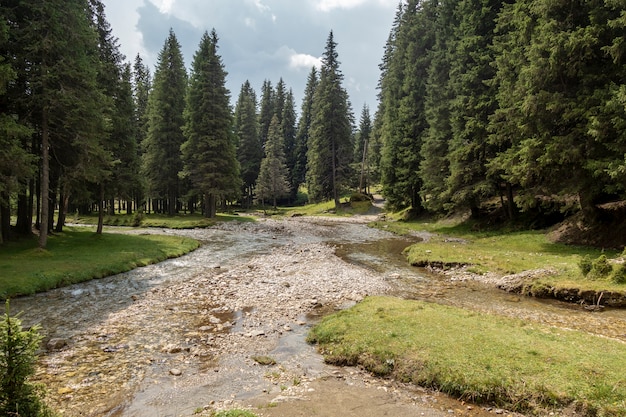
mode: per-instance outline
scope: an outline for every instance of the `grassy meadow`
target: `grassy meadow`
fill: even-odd
[[[0,246],[0,298],[7,298],[34,293],[127,271],[137,267],[159,262],[166,259],[180,256],[199,247],[199,242],[188,238],[171,236],[151,235],[138,236],[106,233],[99,235],[92,230],[82,227],[72,228],[67,226],[64,232],[55,234],[49,236],[47,249],[43,250],[38,248],[36,237],[13,242]]]
[[[327,362],[338,365],[361,365],[371,372],[380,376],[392,376],[400,380],[434,388],[468,401],[493,404],[516,411],[541,414],[571,406],[584,416],[626,416],[626,383],[623,372],[626,367],[626,345],[621,342],[591,335],[583,332],[552,328],[519,320],[488,315],[436,304],[386,297],[369,297],[350,309],[325,317],[309,334],[308,342],[317,343]]]

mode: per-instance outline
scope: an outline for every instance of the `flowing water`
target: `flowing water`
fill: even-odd
[[[575,329],[626,341],[626,310],[608,310],[592,313],[574,305],[511,295],[476,282],[455,282],[407,265],[401,250],[415,241],[370,228],[364,224],[338,221],[294,219],[243,225],[225,225],[219,228],[183,231],[159,230],[155,232],[189,236],[203,241],[201,248],[185,256],[118,275],[11,301],[12,311],[21,311],[24,325],[41,324],[47,340],[58,339],[69,346],[44,352],[37,379],[48,387],[52,405],[67,416],[164,416],[191,415],[199,407],[215,403],[243,402],[267,393],[278,394],[286,385],[295,386],[300,375],[312,378],[331,372],[305,340],[306,330],[314,319],[297,311],[277,325],[276,339],[256,337],[249,321],[255,319],[254,301],[226,308],[230,283],[241,279],[241,271],[259,267],[250,260],[268,262],[278,275],[243,284],[262,294],[269,281],[280,278],[287,289],[289,276],[306,272],[307,262],[277,263],[276,251],[289,249],[305,256],[311,245],[326,244],[335,246],[335,254],[345,262],[340,266],[329,258],[329,269],[360,269],[384,278],[397,296],[451,305],[484,312],[530,320],[558,327]],[[250,343],[259,343],[259,348],[277,359],[282,369],[298,369],[299,374],[288,381],[255,364],[250,358]],[[184,370],[184,378],[172,378],[179,368]],[[315,305],[317,294],[310,294]],[[142,231],[124,231],[128,233],[146,233]]]

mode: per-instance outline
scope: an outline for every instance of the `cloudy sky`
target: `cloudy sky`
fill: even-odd
[[[138,52],[153,72],[157,58],[171,27],[181,44],[186,66],[189,68],[203,32],[216,29],[219,39],[219,51],[228,74],[227,81],[233,106],[244,81],[249,80],[260,98],[262,82],[267,79],[275,86],[281,77],[293,91],[296,101],[296,111],[300,111],[306,81],[312,66],[319,64],[329,33],[333,31],[344,77],[344,86],[348,91],[357,122],[364,104],[369,106],[372,117],[376,109],[376,88],[380,74],[378,66],[381,61],[386,41],[400,0],[102,0],[106,7],[106,14],[115,36],[119,38],[121,50],[131,62]]]

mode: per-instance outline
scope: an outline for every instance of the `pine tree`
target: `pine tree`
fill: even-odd
[[[256,95],[248,80],[242,86],[235,109],[235,117],[234,128],[237,138],[238,143],[237,150],[237,156],[240,166],[243,183],[244,193],[244,205],[250,206],[256,181],[259,175],[261,161],[263,157],[263,151],[259,136],[259,123],[257,113],[257,102]]]
[[[310,201],[317,202],[330,199],[334,200],[337,209],[340,205],[339,194],[342,183],[349,177],[349,165],[352,155],[352,132],[353,118],[347,94],[342,85],[343,75],[339,68],[339,64],[333,32],[331,31],[328,38],[322,60],[322,66],[319,85],[315,92],[312,109],[312,115],[307,156],[307,181]]]
[[[488,142],[488,129],[489,115],[495,111],[496,103],[494,99],[496,94],[495,88],[486,82],[494,77],[492,41],[494,35],[495,19],[502,5],[502,0],[460,0],[455,11],[459,18],[459,23],[456,27],[456,40],[451,46],[450,77],[448,81],[455,97],[450,106],[450,113],[452,137],[448,147],[448,156],[450,173],[447,181],[448,193],[452,204],[450,208],[470,208],[476,215],[482,201],[496,195],[497,182],[487,177],[486,165],[495,152]]]
[[[314,95],[318,85],[318,74],[316,68],[312,67],[308,77],[301,109],[301,114],[298,123],[295,141],[295,161],[292,168],[292,193],[294,188],[297,194],[297,188],[306,182],[306,175],[307,155],[312,115],[312,110]]]
[[[39,326],[34,326],[27,330],[23,330],[19,317],[10,317],[9,312],[9,303],[6,302],[6,312],[0,321],[0,416],[53,417],[53,412],[44,404],[42,387],[34,384],[28,380],[35,374],[37,354],[42,337],[39,333]]]
[[[267,138],[272,118],[275,113],[275,92],[270,80],[265,80],[262,87],[259,117],[260,135],[261,145],[264,146]]]
[[[0,168],[0,217],[0,244],[9,238],[11,213],[10,208],[10,198],[19,188],[19,182],[27,180],[33,175],[34,161],[32,155],[23,148],[22,141],[30,136],[32,132],[24,123],[20,122],[17,116],[10,108],[10,104],[7,100],[7,85],[18,76],[12,67],[9,56],[0,56]],[[7,50],[8,36],[8,28],[4,20],[0,20],[0,47],[3,51]]]
[[[218,200],[238,197],[242,185],[232,129],[233,122],[229,102],[229,92],[226,87],[226,72],[218,52],[218,38],[214,29],[209,36],[205,31],[194,58],[186,102],[184,132],[186,139],[181,148],[184,162],[184,175],[189,178],[195,192],[202,194],[204,203],[204,213],[206,217],[215,217]]]
[[[286,162],[289,173],[290,195],[292,199],[295,198],[300,183],[293,173],[297,162],[297,149],[296,136],[297,132],[296,127],[297,120],[293,92],[290,88],[286,93],[282,111],[280,130],[283,137],[285,156],[286,154]]]
[[[392,39],[393,45],[382,87],[381,98],[384,102],[383,107],[381,137],[383,144],[381,159],[381,179],[384,194],[390,207],[396,209],[411,207],[415,212],[422,209],[421,193],[422,182],[418,174],[421,161],[421,150],[423,139],[428,127],[425,117],[426,84],[432,56],[431,51],[434,45],[437,1],[423,1],[411,0],[405,6],[395,38]]]
[[[262,161],[256,189],[256,198],[263,204],[267,201],[271,201],[274,208],[276,208],[278,199],[289,196],[290,191],[290,186],[288,180],[288,172],[285,155],[283,135],[279,123],[278,117],[274,115],[270,124],[265,150],[265,156]]]
[[[132,77],[133,97],[135,111],[134,116],[135,134],[137,145],[137,155],[139,166],[139,173],[141,175],[141,161],[148,131],[148,106],[149,98],[152,87],[152,80],[149,68],[143,62],[141,56],[137,54],[134,61]],[[144,176],[140,175],[133,189],[133,193],[135,200],[135,204],[137,208],[141,207],[145,194],[146,185]]]
[[[87,183],[102,184],[110,174],[111,155],[103,146],[105,127],[101,105],[105,100],[97,83],[98,58],[97,53],[98,48],[97,35],[93,27],[89,7],[84,0],[72,0],[66,1],[54,0],[29,4],[33,20],[28,22],[27,41],[31,46],[29,50],[33,73],[31,110],[39,115],[38,128],[41,136],[41,208],[39,246],[45,248],[47,244],[47,237],[52,218],[51,213],[54,206],[54,194],[62,171],[69,178],[72,184]],[[66,27],[71,27],[72,31],[68,32]],[[45,33],[43,40],[39,37]]]
[[[143,145],[144,149],[142,171],[147,183],[148,195],[153,198],[160,199],[163,204],[159,211],[164,211],[173,216],[177,210],[177,203],[180,192],[179,172],[183,169],[180,148],[185,139],[181,129],[184,124],[183,113],[185,106],[185,100],[187,77],[180,45],[174,33],[171,29],[169,35],[159,55],[153,82],[153,89],[149,99],[148,112],[148,133]]]
[[[353,162],[359,166],[360,177],[359,180],[359,192],[366,193],[368,186],[368,177],[369,169],[368,162],[370,150],[369,149],[369,145],[372,133],[372,124],[368,106],[364,104],[361,114],[359,128],[356,137],[353,158]]]

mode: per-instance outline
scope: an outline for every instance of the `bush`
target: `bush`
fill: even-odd
[[[591,272],[592,268],[592,262],[591,258],[587,255],[581,259],[578,264],[580,270],[583,275],[583,276],[587,277],[587,275]]]
[[[613,269],[612,265],[609,262],[605,254],[599,256],[599,257],[592,261],[592,265],[591,270],[588,276],[592,279],[600,279],[608,277],[612,273]]]
[[[626,284],[626,264],[620,264],[616,269],[613,274],[611,278],[612,282],[616,284]]]
[[[54,415],[43,402],[43,387],[29,383],[29,378],[35,373],[36,353],[42,338],[39,333],[39,329],[36,325],[25,332],[22,328],[20,320],[16,317],[9,317],[9,301],[6,305],[6,312],[0,326],[0,416],[37,417],[50,417]]]
[[[353,193],[350,197],[350,202],[358,202],[371,201],[371,199],[368,195],[360,193]]]

